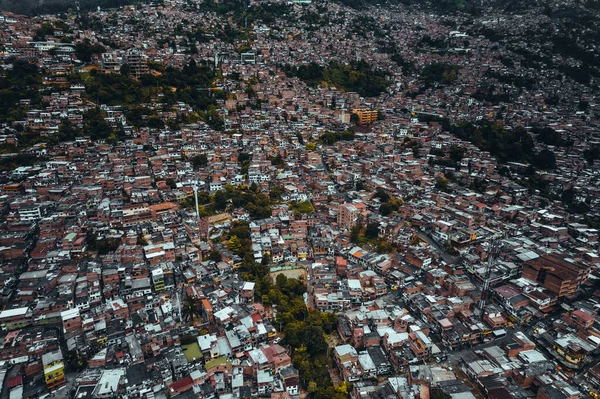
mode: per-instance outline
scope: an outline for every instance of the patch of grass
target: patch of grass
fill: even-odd
[[[199,347],[198,343],[194,343],[190,344],[181,346],[185,356],[188,361],[188,362],[192,362],[197,361],[202,358],[202,354]]]

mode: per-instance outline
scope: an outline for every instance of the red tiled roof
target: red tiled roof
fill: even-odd
[[[193,379],[189,376],[181,380],[175,382],[169,386],[171,392],[182,392],[187,390],[191,388],[193,384]]]
[[[593,320],[594,318],[593,316],[586,313],[581,310],[575,310],[572,315],[576,316],[576,317],[584,320],[587,321]]]
[[[262,321],[262,318],[259,313],[253,313],[252,315],[252,319],[254,323],[256,323]]]
[[[8,389],[11,389],[18,386],[22,385],[22,377],[21,375],[17,375],[17,376],[9,378],[8,381]]]

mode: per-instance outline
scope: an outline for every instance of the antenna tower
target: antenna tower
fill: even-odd
[[[495,235],[490,242],[489,246],[490,246],[488,253],[486,267],[481,295],[481,299],[478,307],[482,312],[485,307],[488,300],[488,295],[491,277],[492,266],[498,257],[500,253],[501,245],[501,235]]]

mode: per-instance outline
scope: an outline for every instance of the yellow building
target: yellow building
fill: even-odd
[[[591,353],[595,349],[588,342],[573,334],[568,334],[554,341],[553,350],[558,354],[563,361],[562,364],[572,368],[578,368]]]
[[[161,291],[165,290],[164,276],[164,272],[161,268],[157,268],[152,270],[152,279],[154,286],[154,290],[157,291]]]
[[[64,365],[62,351],[59,349],[55,351],[47,353],[42,356],[42,362],[44,370],[45,381],[47,385],[47,388],[51,391],[65,384],[64,377]]]
[[[365,108],[360,108],[362,109],[352,109],[352,113],[357,115],[358,117],[358,123],[361,125],[367,125],[377,121],[378,113],[378,111]]]

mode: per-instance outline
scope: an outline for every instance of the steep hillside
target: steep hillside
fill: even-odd
[[[63,12],[70,8],[75,9],[77,0],[0,0],[0,10],[29,15],[48,13],[54,13]],[[81,9],[93,9],[99,6],[103,8],[111,8],[134,3],[137,0],[79,0]]]

